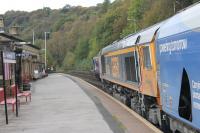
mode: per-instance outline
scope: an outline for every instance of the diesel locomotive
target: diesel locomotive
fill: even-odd
[[[200,132],[200,110],[200,31],[200,3],[191,6],[162,22],[128,36],[118,41],[116,41],[104,48],[99,52],[98,56],[95,57],[93,62],[96,74],[98,75],[103,83],[103,87],[106,91],[154,124],[162,128],[164,132],[196,133]]]

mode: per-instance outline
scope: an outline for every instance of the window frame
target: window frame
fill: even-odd
[[[124,78],[126,82],[130,83],[139,84],[140,82],[139,68],[138,53],[138,52],[134,50],[135,51],[124,54],[123,61],[124,59],[124,67],[125,71],[124,69],[125,75],[125,77]],[[126,67],[127,69],[126,62],[126,58],[129,58],[132,57],[134,58],[133,62],[134,61],[135,75],[135,77],[136,81],[128,80],[127,77],[127,71]],[[138,62],[138,67],[137,65]],[[136,55],[137,53],[137,57]]]

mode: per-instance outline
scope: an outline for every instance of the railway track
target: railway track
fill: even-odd
[[[67,74],[69,74],[73,76],[79,77],[80,78],[84,80],[97,87],[103,90],[102,88],[102,84],[95,76],[93,72],[87,71],[72,71]]]

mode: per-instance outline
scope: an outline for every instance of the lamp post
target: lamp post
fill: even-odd
[[[46,45],[47,43],[46,42],[47,38],[46,40],[47,34],[50,34],[50,32],[45,32],[45,71],[47,66],[47,61],[46,48],[47,48]]]

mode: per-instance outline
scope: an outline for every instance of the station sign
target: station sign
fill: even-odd
[[[16,57],[22,57],[27,58],[31,56],[32,55],[34,55],[32,53],[27,51],[24,51],[21,53],[16,54]]]
[[[15,54],[14,52],[4,51],[3,52],[3,62],[6,63],[16,63],[16,59]]]
[[[22,53],[20,54],[16,54],[17,57],[28,57],[30,55],[26,53]]]

